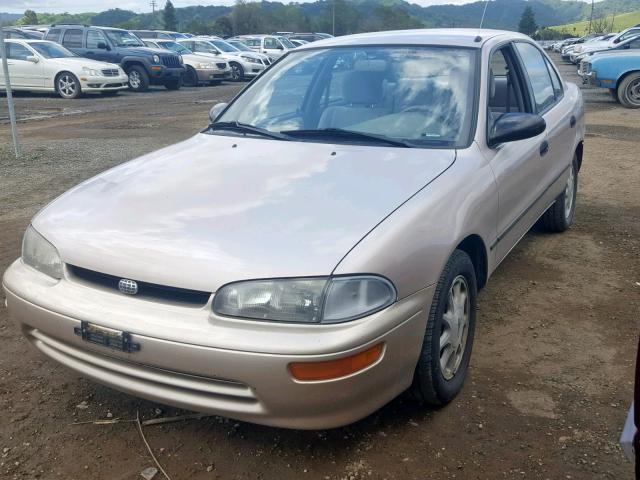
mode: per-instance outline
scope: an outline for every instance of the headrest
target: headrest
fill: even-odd
[[[383,95],[383,82],[384,76],[382,71],[372,71],[354,70],[344,76],[343,87],[343,98],[349,103],[363,105],[373,105],[381,103]]]
[[[359,60],[355,61],[353,70],[357,71],[380,72],[386,72],[387,68],[387,61],[380,59],[369,59],[365,60]]]

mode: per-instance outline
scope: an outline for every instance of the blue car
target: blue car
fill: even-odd
[[[640,51],[627,51],[622,53],[600,55],[596,54],[585,64],[584,77],[588,83],[597,87],[609,89],[613,97],[623,105],[628,108],[640,108]]]

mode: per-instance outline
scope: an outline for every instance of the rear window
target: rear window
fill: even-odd
[[[68,48],[82,48],[82,40],[83,30],[79,29],[70,29],[65,31],[62,42],[62,45]]]

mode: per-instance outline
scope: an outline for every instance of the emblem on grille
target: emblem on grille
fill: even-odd
[[[135,281],[128,279],[120,279],[118,283],[118,288],[120,292],[130,295],[134,295],[138,293],[138,285]]]

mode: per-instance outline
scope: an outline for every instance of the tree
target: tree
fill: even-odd
[[[164,9],[163,13],[164,27],[165,30],[173,31],[177,31],[177,22],[175,8],[172,3],[171,0],[167,0]]]
[[[523,33],[527,35],[532,36],[536,31],[538,27],[537,27],[533,10],[530,5],[524,8],[519,24],[519,32]]]
[[[38,23],[38,18],[36,12],[32,10],[28,9],[29,10],[26,10],[22,19],[21,18],[21,23],[24,25],[37,25]]]
[[[238,35],[245,34],[260,33],[262,30],[262,18],[260,4],[253,2],[248,2],[244,0],[237,0],[233,10],[234,34]]]
[[[216,19],[213,25],[213,32],[219,35],[225,37],[234,35],[233,28],[233,22],[229,15],[224,15],[217,18]]]

